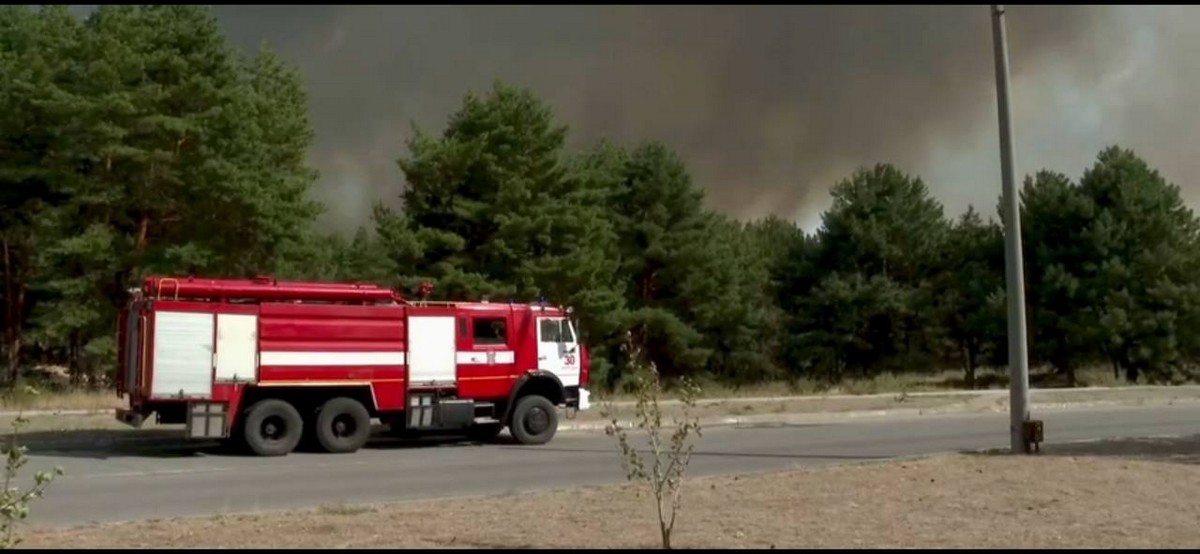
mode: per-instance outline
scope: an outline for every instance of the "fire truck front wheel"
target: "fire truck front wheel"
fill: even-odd
[[[325,451],[331,453],[348,453],[356,451],[366,444],[370,434],[371,422],[369,413],[361,402],[347,397],[338,397],[325,402],[321,407],[315,419],[315,435],[318,442]]]
[[[511,434],[520,444],[531,445],[545,444],[551,440],[557,431],[558,422],[557,411],[553,403],[543,396],[532,394],[519,399],[513,411],[510,427]]]
[[[277,399],[264,399],[254,404],[246,413],[241,434],[242,439],[251,452],[260,456],[283,456],[295,449],[302,436],[303,421],[299,412],[288,402]]]

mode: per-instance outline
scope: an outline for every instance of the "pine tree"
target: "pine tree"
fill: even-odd
[[[994,353],[1003,349],[1005,333],[1005,314],[998,300],[1005,293],[1003,237],[1000,227],[993,222],[985,223],[972,206],[960,217],[949,236],[942,265],[942,272],[934,281],[939,292],[936,302],[940,312],[941,323],[957,357],[961,360],[967,388],[975,388],[977,370],[987,357],[995,358]]]
[[[572,168],[563,151],[567,129],[554,123],[551,110],[528,91],[496,84],[487,96],[468,95],[440,137],[434,137],[418,130],[409,144],[409,156],[399,161],[408,184],[403,196],[404,212],[376,207],[376,231],[399,276],[400,285],[411,294],[423,280],[435,284],[434,297],[461,299],[488,296],[500,300],[533,301],[539,299],[577,309],[589,342],[612,340],[623,308],[617,289],[615,235],[605,212],[610,188],[584,165]]]
[[[43,254],[55,230],[53,216],[56,205],[64,201],[75,184],[71,156],[74,149],[80,101],[73,89],[82,29],[63,5],[34,9],[23,6],[0,6],[0,86],[0,109],[5,115],[0,121],[0,254],[2,258],[4,286],[0,291],[6,307],[3,315],[6,379],[12,387],[18,380],[22,351],[27,343],[26,334],[28,319],[39,294],[33,285],[47,277]]]
[[[1172,377],[1172,369],[1180,366],[1184,350],[1195,351],[1196,340],[1190,338],[1198,330],[1196,309],[1200,302],[1200,288],[1193,282],[1200,265],[1200,222],[1182,200],[1177,186],[1169,183],[1132,151],[1114,146],[1103,150],[1081,179],[1079,189],[1095,206],[1096,214],[1082,238],[1090,246],[1092,276],[1086,284],[1088,297],[1093,305],[1105,351],[1115,367],[1124,369],[1128,380],[1137,381],[1142,374],[1158,382]]]
[[[1075,380],[1075,371],[1095,355],[1094,305],[1089,297],[1087,282],[1094,258],[1092,245],[1083,236],[1094,217],[1094,204],[1064,175],[1043,170],[1026,179],[1022,192],[1022,225],[1027,281],[1027,298],[1032,339],[1031,358],[1048,362],[1072,384]]]
[[[811,264],[804,264],[811,274],[793,276],[796,281],[812,284],[811,299],[801,304],[799,319],[792,327],[804,337],[805,343],[824,353],[803,363],[832,363],[831,375],[838,375],[842,368],[854,366],[866,375],[888,368],[928,365],[932,359],[937,328],[932,284],[949,229],[941,208],[919,178],[910,177],[887,163],[859,170],[832,188],[833,205],[823,216]],[[839,306],[850,306],[864,317],[852,326],[844,316],[825,313]],[[812,327],[837,324],[839,331]],[[816,347],[814,341],[829,339],[832,343]],[[876,307],[863,302],[880,302]]]
[[[60,197],[39,216],[46,227],[37,262],[46,272],[36,291],[41,297],[33,311],[38,345],[66,360],[78,378],[112,363],[113,351],[111,325],[128,289],[147,273],[241,275],[271,270],[285,242],[310,224],[319,207],[304,197],[316,174],[304,164],[312,134],[299,77],[265,52],[249,63],[236,56],[207,9],[190,6],[101,6],[83,23],[77,45],[68,55],[64,92],[51,105],[71,114],[65,125],[52,130],[65,144],[48,167],[60,172]]]

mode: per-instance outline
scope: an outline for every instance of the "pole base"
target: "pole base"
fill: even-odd
[[[1036,452],[1040,452],[1040,443],[1044,441],[1044,423],[1040,420],[1025,420],[1023,424],[1024,447],[1025,453]]]

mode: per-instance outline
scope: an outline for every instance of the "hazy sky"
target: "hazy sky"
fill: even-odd
[[[403,154],[411,123],[438,133],[468,90],[486,90],[495,79],[532,88],[572,130],[572,147],[583,147],[605,137],[624,144],[660,139],[682,154],[712,207],[742,219],[774,213],[812,229],[828,203],[828,187],[857,167],[886,160],[923,177],[951,215],[971,204],[991,216],[1000,192],[995,88],[989,8],[982,6],[612,7],[222,6],[214,9],[234,42],[251,49],[264,40],[304,72],[317,133],[312,161],[323,174],[317,196],[329,205],[328,223],[344,228],[365,224],[370,204],[380,198],[394,203],[404,181],[394,161]],[[1017,171],[1021,175],[1046,167],[1077,177],[1103,146],[1115,143],[1134,148],[1184,189],[1189,202],[1200,201],[1200,154],[1200,9],[1189,6],[1010,6],[1008,11]]]

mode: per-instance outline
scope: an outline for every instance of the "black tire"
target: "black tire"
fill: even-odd
[[[486,424],[475,424],[468,428],[467,432],[469,440],[486,443],[494,441],[504,428],[503,424],[499,423],[490,423]]]
[[[347,453],[354,452],[364,446],[369,438],[371,429],[370,414],[362,403],[350,398],[338,397],[325,402],[319,410],[316,419],[315,435],[321,448],[330,453]]]
[[[266,399],[258,402],[249,408],[243,421],[241,436],[246,447],[253,453],[259,456],[283,456],[293,451],[299,443],[303,433],[303,421],[299,412],[288,402],[277,399]]]
[[[517,403],[513,411],[509,428],[513,436],[518,443],[526,445],[540,445],[549,442],[556,433],[558,424],[558,416],[556,408],[547,398],[539,395],[530,395],[521,398]]]

